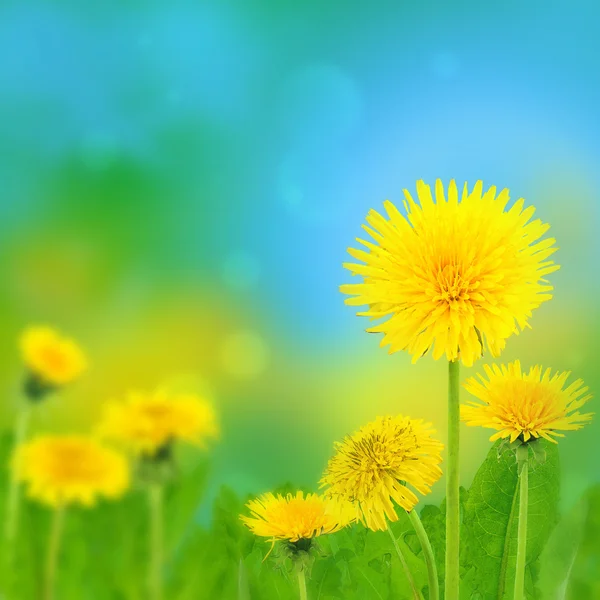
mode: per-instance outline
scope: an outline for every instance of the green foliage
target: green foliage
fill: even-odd
[[[424,506],[420,514],[421,521],[429,538],[432,548],[437,567],[440,590],[440,598],[444,597],[443,591],[445,572],[445,539],[446,517],[446,503],[444,499],[440,506],[430,505]],[[461,536],[461,593],[465,593],[469,592],[465,597],[470,599],[470,588],[469,578],[465,573],[463,566],[465,550],[469,544],[467,538],[468,531],[464,526],[465,507],[468,499],[468,491],[461,486],[460,494]],[[417,542],[414,546],[415,553],[419,554],[421,549]]]
[[[174,600],[298,600],[296,572],[285,543],[278,542],[270,553],[272,543],[252,535],[239,519],[246,501],[224,486],[212,506],[212,521],[209,527],[201,527],[196,518],[206,486],[208,465],[201,461],[167,484],[165,491],[165,597]],[[147,598],[148,538],[148,499],[144,488],[134,489],[122,501],[101,503],[94,510],[72,509],[67,513],[56,595],[59,600],[142,600]],[[579,504],[552,529],[557,520],[558,482],[558,454],[556,446],[542,443],[535,456],[546,458],[544,463],[535,462],[531,452],[527,585],[528,600],[572,600],[600,598],[600,486],[589,490]],[[475,477],[470,490],[461,489],[461,600],[511,600],[518,519],[518,478],[514,452],[507,446],[496,445],[489,453]],[[413,600],[412,592],[387,532],[372,532],[357,523],[337,533],[317,538],[304,558],[310,600]],[[3,548],[0,575],[1,592],[9,600],[38,600],[40,594],[50,514],[45,508],[24,499],[18,543],[12,556]],[[391,527],[425,600],[429,598],[427,575],[421,547],[405,513]],[[423,507],[420,517],[429,536],[438,567],[441,594],[443,598],[445,524],[445,503]],[[0,439],[0,458],[5,464],[9,442]],[[4,511],[5,489],[0,489],[0,510]],[[283,493],[296,490],[288,483],[277,490]]]

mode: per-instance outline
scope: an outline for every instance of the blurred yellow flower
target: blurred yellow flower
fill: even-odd
[[[395,417],[379,417],[336,445],[337,452],[330,460],[321,481],[321,486],[327,486],[325,495],[335,500],[352,502],[356,517],[372,530],[387,530],[386,516],[389,521],[398,521],[393,501],[407,511],[411,511],[419,500],[408,484],[422,494],[430,493],[430,487],[443,475],[440,467],[443,444],[431,437],[434,432],[427,423],[399,415]]]
[[[347,305],[368,306],[368,310],[357,314],[374,319],[390,317],[367,331],[385,334],[380,345],[390,345],[390,353],[406,349],[416,361],[431,349],[435,360],[445,355],[449,361],[459,359],[468,367],[481,356],[485,346],[496,357],[502,350],[508,337],[526,327],[533,309],[551,298],[552,289],[542,277],[560,268],[547,258],[556,251],[553,238],[540,239],[550,227],[539,220],[530,221],[535,209],[531,207],[524,209],[524,201],[520,198],[508,211],[509,191],[504,188],[496,197],[496,187],[490,187],[484,194],[480,180],[469,193],[466,183],[460,200],[454,179],[448,187],[446,200],[442,181],[436,180],[435,202],[429,186],[422,181],[417,182],[418,205],[405,189],[407,219],[388,200],[384,204],[388,219],[372,209],[367,218],[368,226],[362,226],[375,242],[358,240],[367,250],[347,249],[351,256],[365,264],[345,263],[346,269],[364,278],[362,283],[341,286],[341,291],[354,297],[346,300]]]
[[[307,493],[305,497],[302,491],[298,491],[295,496],[291,494],[284,496],[267,493],[247,503],[247,507],[253,516],[241,515],[241,519],[255,535],[270,538],[274,540],[287,540],[291,542],[297,542],[301,540],[309,540],[317,536],[337,531],[350,523],[354,518],[349,506],[344,507],[320,495]]]
[[[472,394],[481,401],[461,406],[461,418],[468,426],[480,426],[494,429],[499,432],[491,436],[490,441],[494,441],[500,438],[510,438],[511,442],[522,436],[523,441],[541,437],[556,443],[555,437],[565,437],[556,430],[580,430],[592,417],[593,413],[582,414],[578,411],[591,397],[582,380],[578,379],[563,389],[570,372],[552,374],[550,367],[544,371],[541,366],[532,367],[528,373],[522,372],[519,360],[507,365],[495,366],[483,366],[488,380],[479,374],[480,381],[470,377],[463,385]]]
[[[30,327],[24,331],[20,339],[20,345],[24,362],[26,366],[34,377],[38,378],[44,384],[51,386],[61,386],[69,383],[76,379],[87,367],[86,359],[81,349],[74,340],[64,338],[55,330],[49,327]]]
[[[193,394],[170,394],[165,391],[160,390],[154,393],[148,394],[132,392],[125,402],[114,402],[107,405],[98,433],[104,437],[122,442],[136,453],[152,454],[166,443],[179,440],[202,446],[209,439],[215,439],[219,433],[216,416],[213,406],[207,401]]]
[[[129,485],[129,471],[127,463],[121,455],[113,450],[104,447],[91,438],[79,435],[41,436],[16,448],[12,463],[13,476],[26,484],[29,496],[49,506],[56,507],[75,503],[87,506],[93,506],[99,497],[116,498],[122,495]]]

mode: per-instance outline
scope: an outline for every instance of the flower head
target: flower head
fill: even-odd
[[[116,498],[122,495],[129,485],[129,472],[127,463],[121,455],[113,450],[104,447],[89,437],[77,435],[47,436],[39,437],[18,447],[14,456],[12,464],[13,476],[18,480],[26,483],[29,496],[43,503],[53,507],[76,503],[86,506],[93,506],[99,497]]]
[[[20,344],[24,362],[32,375],[48,386],[52,387],[65,385],[76,379],[85,369],[87,365],[85,357],[81,349],[73,340],[61,337],[59,333],[50,327],[30,327],[24,331],[20,339]]]
[[[511,442],[522,436],[523,441],[541,437],[556,443],[555,437],[565,437],[556,430],[576,430],[582,428],[591,418],[593,413],[582,414],[578,411],[592,396],[587,393],[588,389],[580,378],[564,388],[569,372],[552,374],[549,368],[544,371],[541,366],[532,367],[528,373],[522,373],[519,360],[504,366],[483,366],[488,380],[479,374],[480,381],[472,377],[464,383],[464,388],[481,401],[461,406],[461,418],[468,426],[481,426],[497,430],[497,433],[491,436],[491,441],[501,438],[510,438]]]
[[[305,497],[302,491],[298,491],[296,495],[288,494],[284,496],[267,493],[247,503],[247,508],[251,511],[251,516],[241,515],[241,519],[255,535],[269,538],[273,540],[287,540],[294,543],[303,540],[309,540],[320,535],[335,532],[349,524],[354,519],[349,508],[334,502],[320,495],[307,493]]]
[[[209,402],[193,394],[170,394],[164,391],[158,391],[151,394],[131,393],[125,402],[111,403],[106,407],[104,417],[99,427],[99,434],[104,437],[122,442],[138,454],[152,454],[169,442],[180,440],[201,446],[208,438],[216,438],[219,432],[214,409]]]
[[[535,208],[525,208],[521,198],[508,211],[509,192],[505,188],[496,197],[496,187],[490,187],[484,194],[480,180],[469,193],[466,183],[460,201],[456,184],[453,180],[448,187],[446,200],[441,180],[436,180],[434,201],[430,187],[421,181],[417,182],[418,205],[405,189],[407,219],[388,201],[384,202],[387,218],[373,210],[368,214],[365,229],[375,242],[358,240],[367,250],[348,249],[349,254],[366,264],[344,264],[353,274],[363,276],[362,283],[341,286],[341,291],[354,297],[346,300],[347,304],[369,307],[362,315],[374,319],[389,317],[368,331],[384,334],[381,345],[390,345],[390,353],[406,349],[415,361],[431,349],[436,360],[445,354],[448,360],[460,359],[468,367],[481,356],[485,346],[496,357],[502,350],[508,337],[526,327],[533,309],[552,297],[543,277],[560,268],[547,258],[556,250],[553,238],[541,239],[550,226],[531,219]]]
[[[327,486],[326,496],[353,504],[356,516],[372,530],[383,530],[387,529],[386,516],[391,522],[398,519],[394,506],[394,502],[407,511],[411,510],[419,500],[408,484],[422,494],[430,493],[430,486],[440,478],[442,472],[438,465],[442,460],[440,452],[443,448],[442,443],[431,437],[434,432],[429,425],[420,420],[414,420],[400,415],[396,417],[379,417],[336,445],[337,452],[330,460],[321,481],[321,486]]]

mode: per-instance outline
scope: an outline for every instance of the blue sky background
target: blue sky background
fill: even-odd
[[[153,387],[176,379],[210,390],[224,418],[224,439],[215,452],[214,486],[227,480],[242,491],[259,491],[286,479],[313,486],[336,438],[384,412],[405,412],[433,420],[444,438],[445,367],[428,357],[413,368],[407,355],[388,356],[344,303],[337,287],[348,279],[341,266],[368,210],[388,199],[401,203],[403,187],[412,189],[416,179],[485,180],[533,203],[558,240],[561,271],[553,277],[557,296],[534,315],[533,329],[510,341],[504,358],[568,369],[598,385],[598,197],[600,146],[599,8],[595,2],[460,3],[195,1],[90,3],[5,0],[0,7],[0,260],[1,388],[5,393],[4,420],[10,423],[20,371],[14,340],[26,322],[50,322],[77,336],[90,351],[94,367],[85,382],[66,393],[37,418],[39,429],[89,427],[105,399],[133,387]],[[596,424],[561,443],[568,470],[567,501],[600,475],[586,450],[595,447]],[[487,446],[487,433],[465,429],[464,483],[468,483]]]

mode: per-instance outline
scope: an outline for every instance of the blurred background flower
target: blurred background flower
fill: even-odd
[[[5,0],[0,8],[0,110],[3,115],[0,142],[0,234],[1,420],[7,428],[12,423],[22,374],[17,348],[18,334],[30,322],[51,323],[75,338],[87,351],[90,367],[84,377],[36,410],[32,430],[90,430],[107,398],[122,397],[127,390],[165,387],[199,394],[215,403],[222,422],[222,443],[215,448],[210,490],[226,482],[241,493],[261,493],[289,479],[299,486],[315,486],[334,442],[378,415],[404,413],[433,422],[445,442],[445,365],[426,359],[411,367],[408,354],[384,355],[337,289],[348,277],[341,267],[365,214],[388,198],[397,203],[417,179],[470,180],[510,188],[514,200],[522,195],[557,240],[561,270],[553,275],[554,299],[535,312],[531,329],[509,340],[502,362],[520,358],[525,369],[538,362],[578,373],[594,391],[600,384],[596,363],[599,347],[598,279],[595,275],[599,254],[597,189],[600,152],[597,5],[590,1],[490,5],[473,2],[432,7],[423,3],[301,2],[172,1],[83,3]],[[567,465],[563,499],[567,505],[600,476],[593,451],[600,427],[597,420],[559,448]],[[463,430],[462,479],[467,485],[489,446],[486,431]]]

